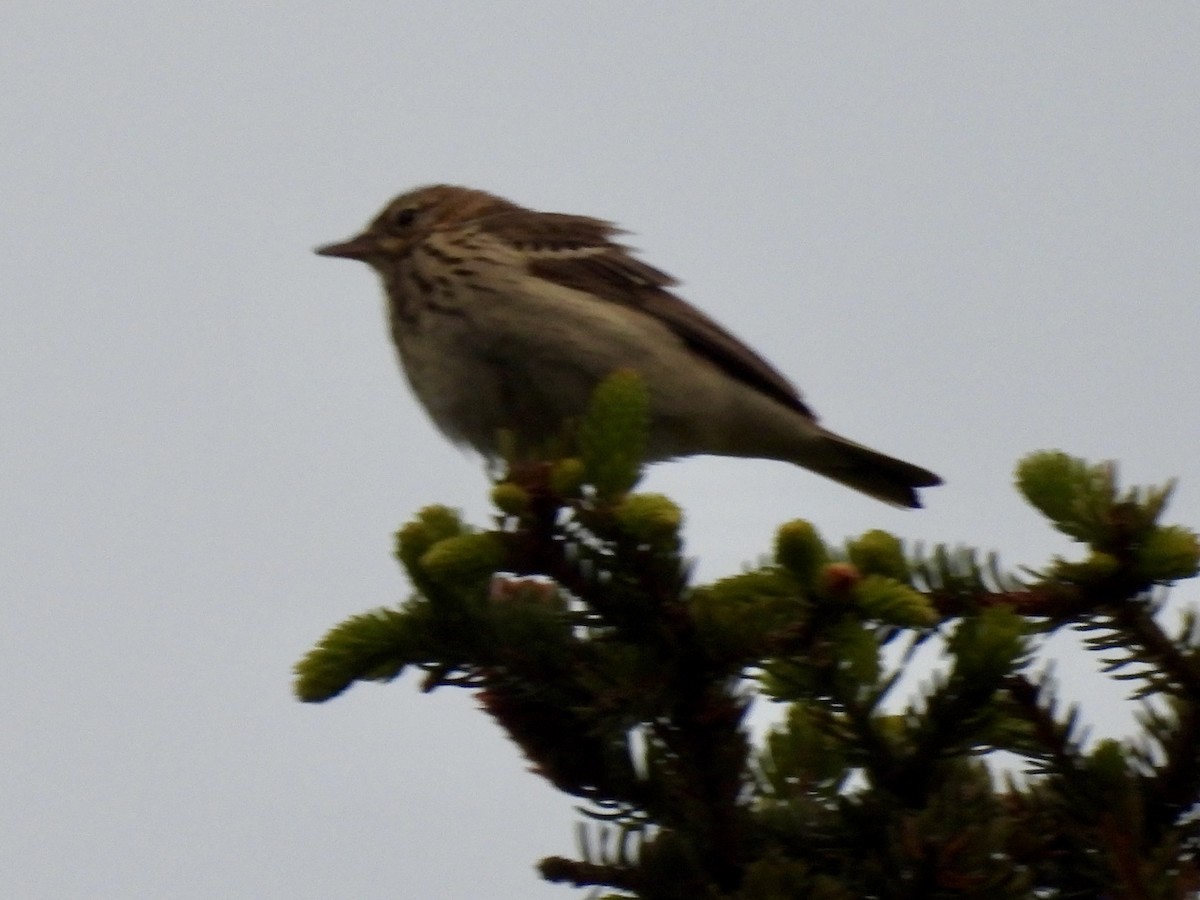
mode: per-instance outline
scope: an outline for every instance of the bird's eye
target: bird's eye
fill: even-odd
[[[414,207],[403,207],[392,215],[390,224],[394,228],[401,229],[412,225],[415,220],[418,210]]]

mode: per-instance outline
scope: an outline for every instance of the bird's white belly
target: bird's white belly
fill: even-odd
[[[617,369],[631,369],[642,374],[651,396],[652,428],[646,450],[651,460],[693,453],[723,452],[730,439],[723,424],[739,418],[727,412],[747,404],[771,403],[699,358],[665,326],[636,311],[536,279],[513,299],[483,294],[453,314],[426,315],[410,329],[392,324],[403,368],[416,395],[440,429],[453,441],[468,444],[486,455],[497,456],[501,430],[512,432],[525,447],[543,447],[561,433],[564,421],[582,416],[596,384]]]

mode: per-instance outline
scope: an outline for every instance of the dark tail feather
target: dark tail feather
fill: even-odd
[[[922,506],[916,488],[942,485],[942,478],[923,468],[886,455],[851,441],[831,432],[825,432],[828,454],[818,465],[807,459],[803,465],[825,476],[882,501],[901,507],[918,508]]]

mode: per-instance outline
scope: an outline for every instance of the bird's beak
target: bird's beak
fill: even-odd
[[[315,250],[318,255],[364,261],[378,251],[378,244],[372,235],[364,233],[343,242],[331,244],[320,247]]]

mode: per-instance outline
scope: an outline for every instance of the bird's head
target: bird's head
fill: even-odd
[[[360,260],[379,270],[406,255],[412,247],[437,230],[460,226],[480,218],[521,209],[514,204],[486,192],[452,185],[434,185],[415,189],[400,195],[388,203],[363,232],[347,240],[319,247],[315,252],[323,256]]]

